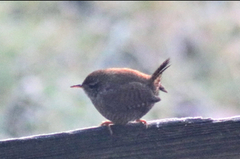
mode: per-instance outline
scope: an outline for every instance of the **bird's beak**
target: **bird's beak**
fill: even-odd
[[[74,85],[70,87],[72,88],[82,88],[82,85],[78,84],[80,85]]]
[[[166,89],[161,85],[160,84],[159,90],[163,91],[163,92],[167,93]]]

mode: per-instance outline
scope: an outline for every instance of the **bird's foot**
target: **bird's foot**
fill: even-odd
[[[146,127],[147,129],[148,127],[148,125],[146,120],[142,119],[137,119],[135,122],[144,124]]]
[[[106,126],[113,125],[113,122],[109,121],[105,121],[101,123],[101,126]]]
[[[113,125],[113,122],[109,121],[105,121],[103,122],[102,122],[100,126],[107,126],[111,135],[113,134],[113,132],[110,126]]]

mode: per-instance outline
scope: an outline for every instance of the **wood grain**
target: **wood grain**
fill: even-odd
[[[97,127],[53,134],[34,136],[0,141],[0,158],[3,159],[41,159],[47,158],[56,159],[107,159],[111,158],[118,159],[122,158],[141,159],[155,158],[166,159],[240,159],[240,117],[233,117],[231,118],[214,120],[209,118],[185,118],[158,120],[149,122],[148,128],[139,123],[132,123],[125,126],[113,125],[111,127],[114,135],[110,135],[109,129],[106,127]]]

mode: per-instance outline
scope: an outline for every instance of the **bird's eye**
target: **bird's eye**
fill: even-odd
[[[90,89],[96,88],[98,84],[97,80],[96,82],[89,83],[88,85]]]

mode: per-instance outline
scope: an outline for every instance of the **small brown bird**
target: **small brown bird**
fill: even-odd
[[[164,71],[170,66],[169,63],[170,59],[166,59],[159,67],[151,76],[140,72],[136,70],[125,68],[112,68],[101,70],[95,71],[88,75],[82,84],[76,85],[71,86],[71,89],[77,87],[82,88],[91,100],[93,104],[100,113],[106,118],[110,120],[110,121],[105,122],[101,125],[117,124],[124,125],[131,121],[135,121],[142,122],[146,124],[146,121],[139,119],[142,117],[152,108],[155,103],[161,100],[158,96],[160,91],[167,92],[161,84],[161,76]]]

